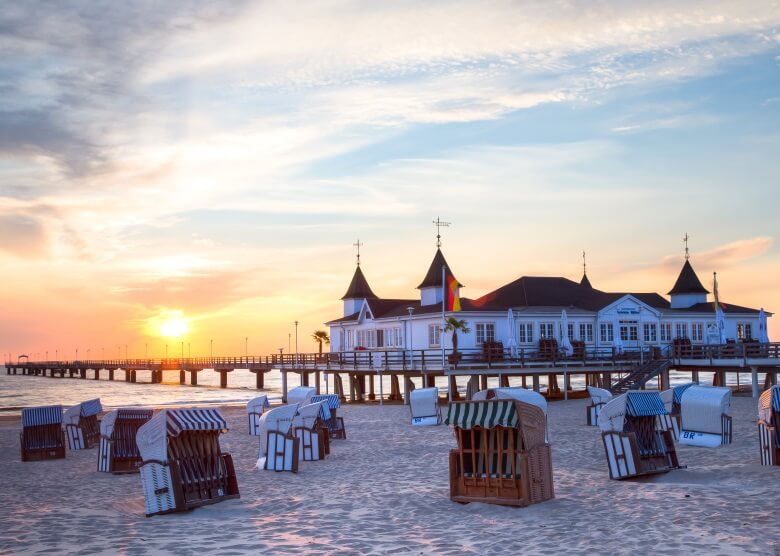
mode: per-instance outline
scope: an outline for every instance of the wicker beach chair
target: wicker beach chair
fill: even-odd
[[[264,411],[266,409],[270,408],[270,404],[266,395],[261,395],[250,400],[247,404],[246,410],[248,415],[248,423],[249,435],[254,436],[258,436],[260,433],[260,418]]]
[[[153,410],[136,408],[121,408],[107,413],[100,422],[100,429],[101,435],[98,456],[97,471],[118,474],[139,472],[142,461],[136,442],[136,435],[139,429],[152,418]]]
[[[758,422],[761,464],[771,466],[780,465],[780,386],[775,385],[763,392],[759,399],[758,406]]]
[[[587,391],[590,396],[591,403],[587,408],[587,426],[598,426],[598,414],[605,404],[613,398],[612,393],[605,389],[589,386],[587,386]]]
[[[41,407],[22,408],[21,416],[22,430],[20,434],[21,460],[23,462],[65,458],[65,437],[62,429],[63,415],[63,406],[41,406]]]
[[[299,461],[315,461],[323,459],[329,452],[329,433],[325,424],[332,416],[325,400],[298,407],[299,408],[291,424],[293,435],[298,441],[298,447]]]
[[[614,398],[605,404],[598,416],[611,479],[623,479],[658,473],[664,473],[670,470],[680,468],[671,432],[663,429],[657,417],[666,414],[666,409],[659,393],[654,391],[632,391]]]
[[[147,517],[152,515],[184,511],[240,496],[231,454],[221,452],[219,434],[228,431],[226,421],[217,409],[188,409],[170,409],[162,410],[138,430],[136,441],[143,461],[141,475],[144,491]]]
[[[258,468],[277,471],[290,471],[297,474],[299,457],[299,441],[292,433],[292,423],[300,406],[296,403],[284,405],[271,409],[263,414],[260,419],[259,451]]]
[[[343,417],[337,416],[337,411],[340,407],[340,400],[338,395],[334,394],[327,395],[315,395],[310,398],[310,402],[313,403],[325,401],[330,411],[330,417],[325,424],[329,431],[330,439],[346,439],[347,436]]]
[[[69,449],[74,450],[88,449],[98,444],[100,437],[100,433],[99,422],[97,417],[102,410],[102,407],[99,399],[93,399],[81,403],[68,409],[64,415],[65,430]]]
[[[697,384],[693,382],[682,384],[661,392],[661,396],[669,415],[664,415],[658,416],[659,421],[664,430],[670,430],[675,441],[678,441],[680,437],[680,406],[682,396],[687,389]]]
[[[457,448],[450,451],[449,463],[450,479],[450,499],[459,503],[478,502],[516,506],[523,506],[552,499],[554,492],[550,445],[545,441],[546,421],[543,411],[539,407],[513,399],[493,399],[484,401],[453,402],[449,404],[446,423],[453,426],[457,440]]]
[[[427,426],[438,425],[442,423],[442,417],[441,410],[438,404],[438,395],[439,391],[437,387],[419,388],[411,392],[409,396],[410,400],[411,422],[413,426]]]
[[[730,444],[732,439],[732,419],[728,412],[730,407],[731,389],[726,387],[691,386],[685,390],[681,397],[680,408],[680,431],[679,442],[683,444],[702,447],[714,447]]]
[[[289,390],[287,397],[287,404],[304,404],[309,403],[309,400],[316,394],[316,390],[314,387],[300,386]]]
[[[474,394],[471,400],[476,401],[499,399],[513,399],[539,407],[543,412],[545,419],[545,442],[549,441],[549,436],[547,428],[547,410],[548,406],[547,401],[544,396],[537,392],[520,387],[502,387],[500,388],[493,388],[480,391]]]

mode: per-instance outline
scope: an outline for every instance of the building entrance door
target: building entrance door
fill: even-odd
[[[625,347],[639,347],[638,329],[638,325],[637,321],[630,321],[620,320],[620,337],[621,341]]]

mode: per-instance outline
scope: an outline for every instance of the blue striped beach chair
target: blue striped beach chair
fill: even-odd
[[[732,440],[732,417],[728,414],[732,392],[729,387],[710,387],[694,385],[686,389],[680,397],[680,428],[679,443],[688,445],[713,448],[718,446],[730,444]]]
[[[137,408],[121,408],[107,412],[101,421],[100,426],[101,435],[98,456],[97,471],[116,474],[129,473],[138,473],[142,462],[136,441],[138,429],[152,418],[153,410]]]
[[[183,511],[229,499],[240,497],[236,475],[231,455],[222,452],[219,440],[220,434],[228,430],[225,419],[217,409],[192,408],[188,409],[166,409],[161,411],[139,429],[135,440],[142,458],[141,475],[144,490],[146,516]]]
[[[313,403],[325,401],[330,411],[330,417],[325,423],[329,431],[329,435],[331,439],[346,439],[347,436],[343,417],[337,416],[337,411],[340,407],[340,400],[338,394],[330,394],[326,395],[316,395],[311,397],[310,401]]]
[[[323,459],[329,452],[329,434],[325,423],[330,419],[331,414],[326,401],[323,400],[299,407],[297,413],[293,419],[292,428],[293,436],[298,439],[299,461],[314,461]]]
[[[292,433],[292,424],[300,406],[296,403],[279,406],[271,409],[263,414],[260,419],[259,452],[257,467],[265,470],[298,472],[299,440]]]
[[[758,406],[758,425],[760,449],[760,457],[761,465],[772,466],[780,465],[780,386],[775,385],[763,392],[759,399]]]
[[[605,404],[612,399],[613,395],[608,390],[591,386],[586,387],[592,403],[587,408],[587,426],[598,426],[598,414]]]
[[[21,414],[22,430],[20,434],[21,458],[23,462],[65,458],[65,437],[62,429],[63,415],[63,406],[40,406],[42,407],[23,408]]]
[[[658,417],[668,413],[659,392],[651,391],[631,391],[616,397],[605,404],[598,416],[611,479],[623,479],[658,473],[664,473],[670,470],[680,468],[671,432],[664,429]]]
[[[102,410],[100,399],[93,399],[81,403],[68,409],[65,413],[64,417],[65,429],[69,449],[74,450],[89,449],[98,444],[100,437],[100,433],[98,416]]]
[[[451,500],[461,503],[478,502],[516,506],[525,506],[554,498],[554,490],[550,446],[546,439],[546,420],[543,410],[535,405],[512,399],[494,399],[481,401],[453,402],[449,404],[447,416],[445,423],[454,427],[458,449],[451,450],[449,461]]]

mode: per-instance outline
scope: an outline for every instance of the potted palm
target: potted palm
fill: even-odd
[[[317,330],[312,334],[312,338],[319,344],[319,356],[318,360],[322,361],[323,344],[330,344],[330,340],[329,336],[327,332],[323,330]]]
[[[446,319],[444,330],[446,332],[452,332],[452,340],[453,352],[448,357],[448,362],[451,364],[457,364],[463,356],[458,350],[458,332],[465,334],[471,332],[465,320],[459,319],[451,316]]]

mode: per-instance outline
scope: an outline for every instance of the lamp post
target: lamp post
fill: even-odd
[[[168,345],[166,342],[165,347],[166,360],[167,358],[168,360]]]
[[[210,339],[210,358],[213,358],[213,339]]]
[[[148,343],[145,343],[145,359],[148,359]]]
[[[249,358],[248,357],[248,337],[245,337],[245,357]]]
[[[288,353],[292,352],[291,351],[291,333],[288,333]]]
[[[410,306],[406,308],[409,316],[408,325],[408,331],[409,347],[411,360],[412,368],[414,368],[413,342],[412,323],[412,315],[415,307]]]
[[[298,350],[298,327],[299,321],[295,320],[297,321],[294,321],[295,327],[295,351],[296,355],[295,360],[297,366],[298,363],[298,357],[299,359]]]

